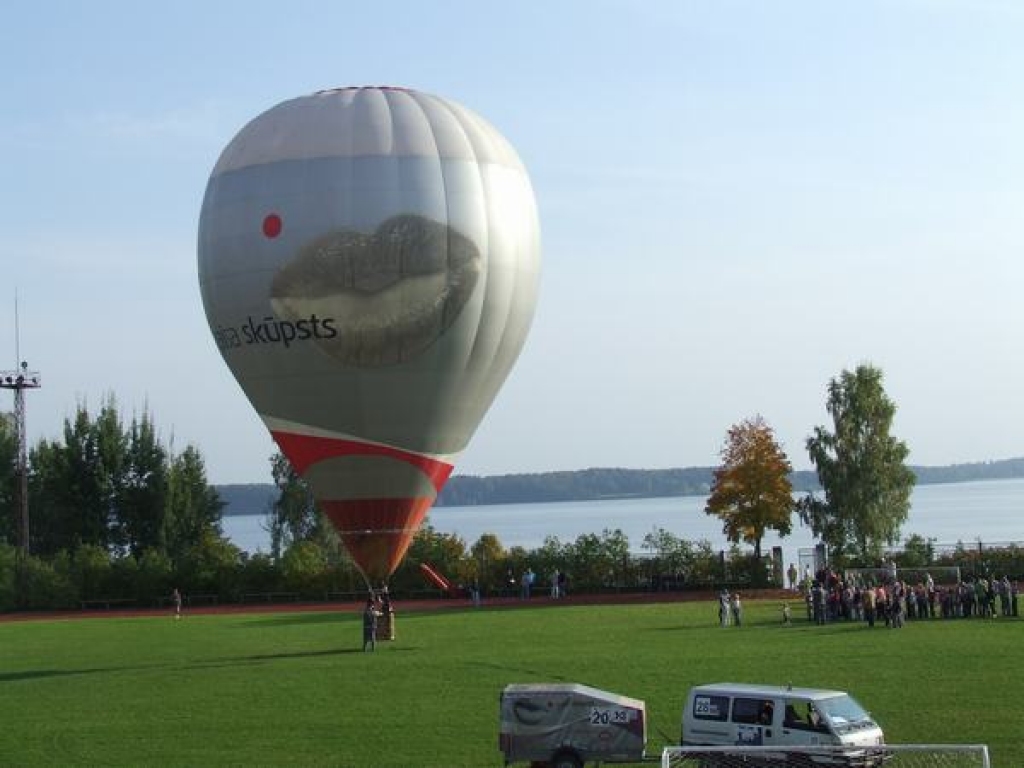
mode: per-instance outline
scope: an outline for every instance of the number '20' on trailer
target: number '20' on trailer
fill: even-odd
[[[515,762],[545,762],[553,768],[581,768],[586,762],[599,761],[604,763],[644,761],[647,736],[645,702],[576,683],[509,684],[502,691],[500,701],[501,722],[499,743],[506,765]]]

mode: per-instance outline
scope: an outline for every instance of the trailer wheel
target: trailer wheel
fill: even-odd
[[[571,750],[564,750],[555,754],[550,763],[551,768],[583,768],[583,762],[577,754]]]

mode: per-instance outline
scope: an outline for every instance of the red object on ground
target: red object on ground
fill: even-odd
[[[450,582],[427,563],[421,563],[419,567],[421,572],[427,580],[439,588],[449,593],[454,590]]]

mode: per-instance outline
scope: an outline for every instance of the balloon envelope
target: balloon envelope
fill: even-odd
[[[488,122],[452,101],[410,90],[393,88],[345,88],[283,102],[251,121],[226,147],[210,176],[201,212],[198,245],[199,282],[209,325],[224,359],[283,452],[304,479],[367,579],[381,581],[393,572],[519,354],[533,316],[539,272],[539,226],[530,181],[514,149]]]

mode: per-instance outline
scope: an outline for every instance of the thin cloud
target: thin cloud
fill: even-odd
[[[216,104],[204,103],[157,113],[140,113],[112,110],[105,110],[72,117],[72,127],[97,140],[138,143],[149,147],[155,142],[198,142],[202,143],[223,141],[228,121]]]
[[[133,147],[149,152],[156,146],[193,145],[219,145],[238,129],[238,120],[231,117],[217,103],[207,103],[183,106],[159,112],[144,113],[112,109],[99,109],[88,112],[74,112],[50,118],[33,117],[0,119],[0,138],[7,147],[22,152],[64,153],[83,146],[97,148],[109,145]]]

